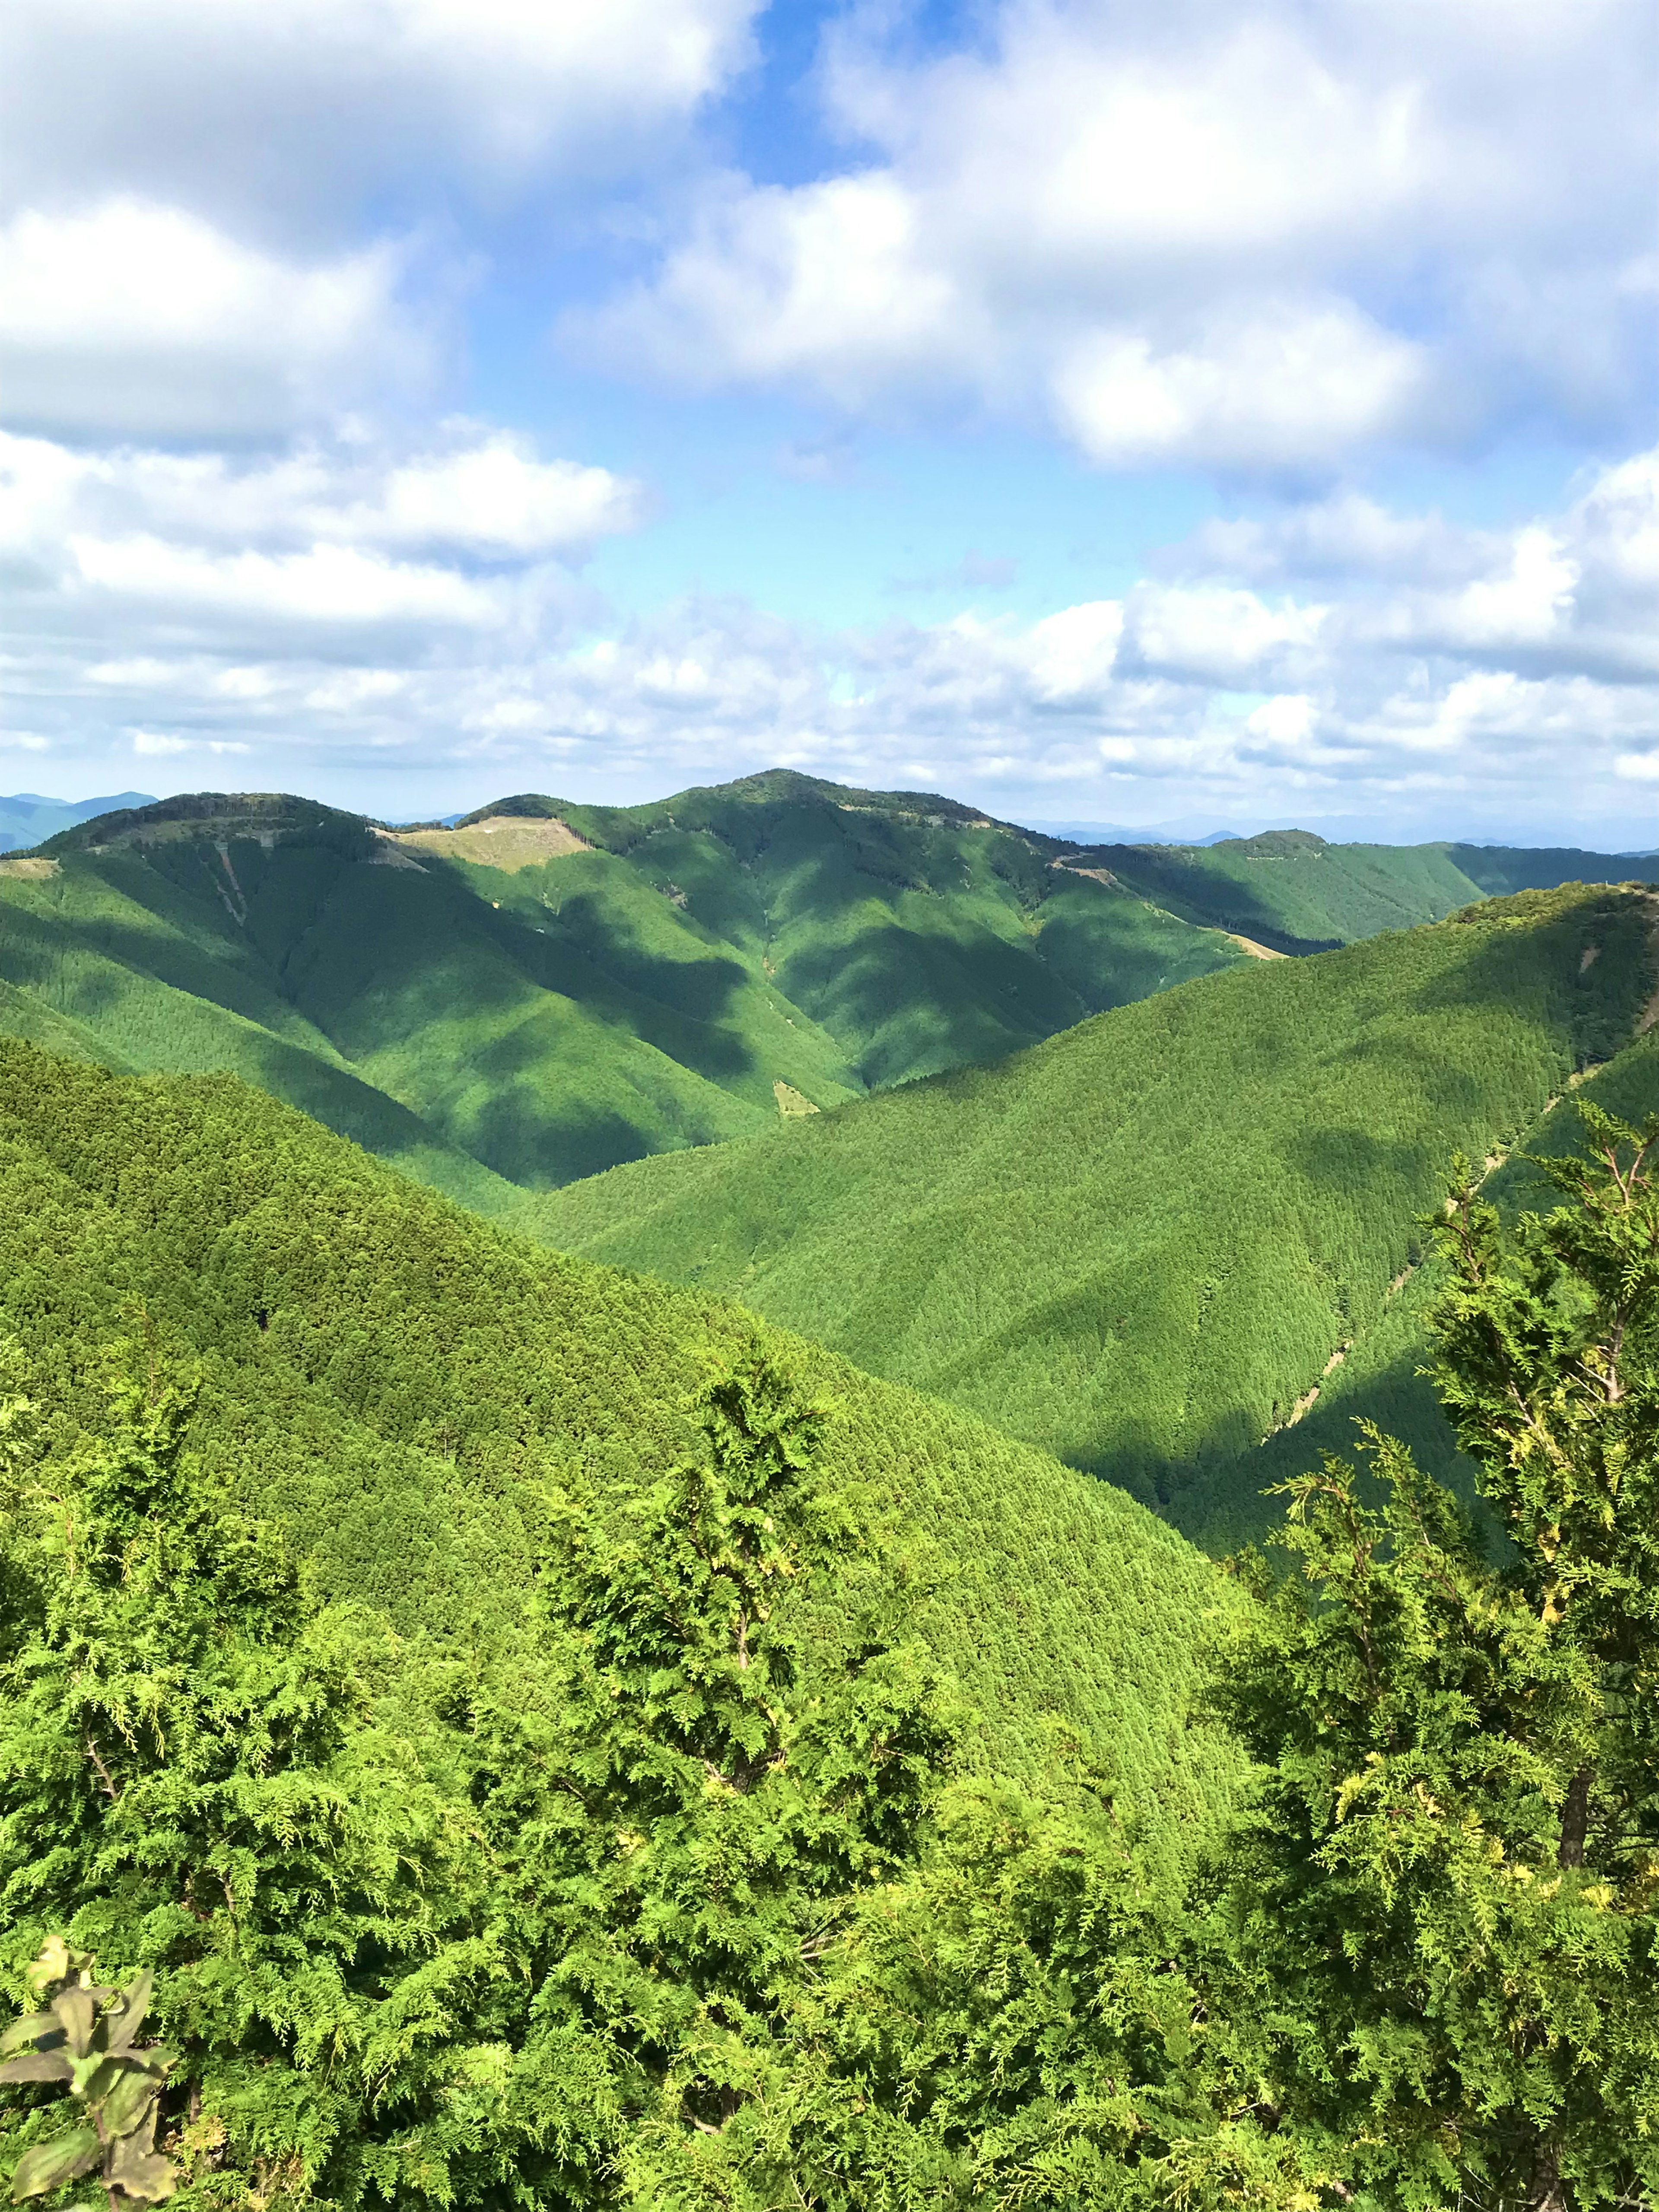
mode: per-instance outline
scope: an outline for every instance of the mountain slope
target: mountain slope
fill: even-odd
[[[1456,920],[1195,984],[1099,1018],[998,1066],[914,1085],[763,1139],[639,1164],[524,1205],[514,1218],[555,1244],[730,1294],[873,1370],[945,1396],[1074,1463],[1110,1475],[1197,1535],[1229,1542],[1252,1521],[1261,1439],[1297,1413],[1340,1353],[1390,1320],[1390,1286],[1415,1257],[1415,1218],[1436,1200],[1454,1146],[1480,1158],[1502,1151],[1536,1119],[1577,1067],[1609,1059],[1630,1037],[1653,988],[1649,894],[1579,887],[1479,905]]]
[[[932,794],[868,793],[781,771],[635,808],[590,808],[531,795],[501,801],[456,825],[391,831],[316,803],[278,795],[202,793],[121,810],[59,832],[33,855],[0,859],[0,979],[16,988],[17,1034],[58,1017],[93,1057],[160,1072],[230,1067],[479,1207],[588,1176],[621,1161],[764,1133],[778,1123],[921,1075],[1006,1055],[1109,1008],[1279,952],[1437,915],[1477,895],[1451,848],[1331,848],[1297,832],[1199,849],[1067,848]],[[1509,880],[1595,857],[1467,852],[1467,864]]]
[[[0,1331],[21,1338],[54,1438],[102,1425],[105,1357],[114,1339],[137,1340],[143,1358],[203,1375],[196,1442],[203,1465],[288,1521],[317,1559],[323,1589],[386,1607],[405,1635],[486,1639],[517,1612],[532,1577],[543,1487],[582,1469],[602,1486],[624,1488],[659,1472],[689,1441],[679,1407],[710,1352],[738,1343],[757,1324],[721,1303],[547,1253],[493,1229],[231,1078],[128,1079],[0,1042]],[[1225,1794],[1232,1768],[1216,1739],[1188,1726],[1185,1698],[1219,1591],[1206,1562],[1132,1501],[945,1407],[769,1330],[766,1339],[833,1401],[829,1468],[933,1547],[942,1579],[916,1624],[957,1673],[981,1715],[975,1757],[1035,1778],[1048,1759],[1052,1717],[1115,1777],[1160,1850]]]
[[[35,857],[0,862],[0,977],[90,1037],[95,1056],[158,1071],[231,1067],[472,1203],[498,1206],[497,1177],[536,1188],[592,1174],[617,1161],[764,1130],[785,1111],[823,1108],[923,1068],[1004,1051],[1076,1020],[1089,1005],[1244,958],[1224,936],[1175,921],[1091,878],[1054,873],[1019,836],[963,817],[945,831],[898,811],[864,814],[785,779],[783,793],[690,795],[684,820],[605,824],[616,851],[535,807],[507,817],[489,811],[458,830],[386,833],[338,811],[281,796],[201,794],[125,811],[58,835]],[[1042,891],[1046,965],[1027,908]]]
[[[475,839],[480,822],[556,818],[755,965],[781,996],[836,1039],[862,1085],[875,1087],[1013,1050],[1099,1011],[1247,957],[1223,933],[1156,910],[1134,891],[1054,865],[1062,848],[936,794],[866,792],[776,770],[630,808],[588,807],[532,794],[510,799],[421,842],[434,853]]]
[[[0,972],[144,1067],[232,1066],[380,1149],[379,1139],[330,1103],[339,1073],[420,1120],[430,1142],[498,1175],[535,1183],[561,1180],[654,1148],[726,1136],[777,1119],[776,1080],[831,1101],[852,1092],[833,1046],[803,1020],[792,1024],[763,988],[614,861],[611,886],[567,875],[562,917],[519,877],[467,869],[407,852],[356,818],[298,801],[209,797],[109,818],[51,842],[40,860],[0,862]],[[301,1085],[290,1056],[226,1038],[225,1014],[240,1017],[316,1062]]]
[[[1617,882],[1652,872],[1631,857],[1556,849],[1533,851],[1440,843],[1408,847],[1328,843],[1311,832],[1291,830],[1221,841],[1209,847],[1107,846],[1077,854],[1071,865],[1097,866],[1125,886],[1191,922],[1237,932],[1286,953],[1306,953],[1441,919],[1485,896],[1556,887],[1569,882]]]

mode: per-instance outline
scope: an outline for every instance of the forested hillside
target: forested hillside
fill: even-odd
[[[1569,882],[1614,882],[1659,873],[1629,855],[1612,856],[1568,849],[1526,850],[1443,843],[1408,847],[1328,843],[1313,833],[1291,830],[1199,847],[1105,846],[1075,853],[1067,865],[1100,869],[1121,884],[1188,921],[1241,933],[1275,951],[1308,953],[1445,916],[1484,896],[1555,887]]]
[[[866,793],[777,772],[638,808],[596,809],[533,796],[501,800],[459,825],[392,832],[308,800],[210,793],[137,806],[60,830],[33,853],[0,860],[0,1024],[117,1066],[163,1073],[229,1068],[485,1212],[629,1159],[744,1136],[917,1076],[1005,1055],[1109,1008],[1278,952],[1431,916],[1475,896],[1451,848],[1332,848],[1297,834],[1209,848],[1073,848],[929,794]],[[1566,859],[1594,875],[1594,856],[1463,854],[1468,865],[1551,882]]]
[[[1090,878],[1054,873],[1015,835],[963,821],[942,829],[899,813],[856,812],[811,791],[769,802],[752,791],[724,805],[725,837],[662,827],[614,852],[546,813],[492,813],[459,830],[392,834],[307,800],[213,795],[136,809],[56,836],[36,855],[0,862],[0,978],[15,988],[3,1018],[14,1034],[46,1035],[115,1066],[167,1072],[231,1068],[476,1206],[500,1205],[498,1177],[537,1188],[631,1158],[754,1131],[927,1069],[1001,1052],[1072,1023],[1091,1008],[1245,958],[1223,935],[1180,922]],[[1048,920],[1040,940],[1028,909],[1042,892]]]
[[[482,1223],[232,1078],[134,1080],[0,1042],[0,1333],[20,1339],[49,1442],[61,1449],[103,1424],[106,1352],[117,1338],[204,1382],[194,1437],[204,1474],[286,1522],[317,1564],[323,1593],[383,1607],[404,1634],[487,1643],[521,1607],[534,1564],[542,1488],[585,1477],[621,1495],[659,1474],[688,1442],[682,1402],[712,1354],[743,1343],[754,1324],[722,1302],[546,1253]],[[916,1624],[961,1680],[981,1717],[971,1738],[1003,1771],[1039,1775],[1053,1746],[1046,1716],[1070,1727],[1136,1808],[1155,1853],[1211,1802],[1218,1771],[1211,1740],[1188,1729],[1184,1701],[1216,1595],[1206,1563],[1135,1504],[953,1409],[858,1373],[836,1357],[769,1331],[767,1341],[835,1407],[825,1447],[828,1479],[889,1515],[920,1562]]]
[[[1264,1520],[1258,1491],[1333,1433],[1295,1426],[1353,1371],[1407,1384],[1419,1355],[1408,1318],[1420,1214],[1437,1200],[1455,1148],[1496,1162],[1585,1068],[1613,1059],[1645,1018],[1654,983],[1650,894],[1578,886],[1481,904],[1446,922],[1193,985],[1103,1016],[994,1067],[942,1077],[762,1139],[639,1164],[526,1205],[520,1218],[551,1243],[730,1294],[870,1368],[939,1394],[1129,1488],[1198,1538],[1225,1549]],[[1413,1421],[1446,1455],[1446,1433],[1407,1389]]]

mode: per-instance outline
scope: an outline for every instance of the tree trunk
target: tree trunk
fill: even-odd
[[[1540,2151],[1528,2200],[1528,2212],[1566,2212],[1567,2202],[1560,2174],[1556,2145],[1551,2143],[1544,2146]]]
[[[1578,1868],[1583,1865],[1587,1832],[1591,1771],[1588,1765],[1580,1768],[1570,1784],[1563,1807],[1560,1838],[1558,1850],[1558,1865],[1563,1869]]]

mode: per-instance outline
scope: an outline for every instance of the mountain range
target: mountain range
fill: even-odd
[[[1294,830],[1200,847],[1082,843],[1002,823],[937,794],[865,792],[781,771],[626,809],[512,794],[453,823],[396,828],[284,794],[203,794],[106,811],[0,860],[0,1031],[125,1075],[232,1073],[531,1240],[729,1299],[1126,1491],[1214,1551],[1260,1528],[1267,1482],[1377,1409],[1455,1476],[1451,1441],[1418,1378],[1419,1223],[1459,1148],[1504,1175],[1579,1084],[1642,1100],[1651,1074],[1651,898],[1625,856],[1452,845],[1337,845]]]

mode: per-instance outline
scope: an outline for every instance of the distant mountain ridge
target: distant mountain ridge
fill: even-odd
[[[292,793],[205,793],[130,803],[58,829],[27,857],[0,859],[0,1028],[125,1069],[235,1071],[474,1205],[494,1209],[630,1159],[765,1132],[781,1118],[1005,1054],[1177,984],[1442,916],[1496,889],[1629,870],[1620,859],[1457,848],[1336,846],[1294,830],[1205,848],[1082,844],[1001,822],[941,793],[867,791],[774,770],[644,805],[608,808],[520,793],[448,823],[397,829]]]
[[[82,801],[66,801],[29,793],[0,796],[0,854],[31,847],[76,823],[115,810],[154,803],[146,793],[124,793]]]

